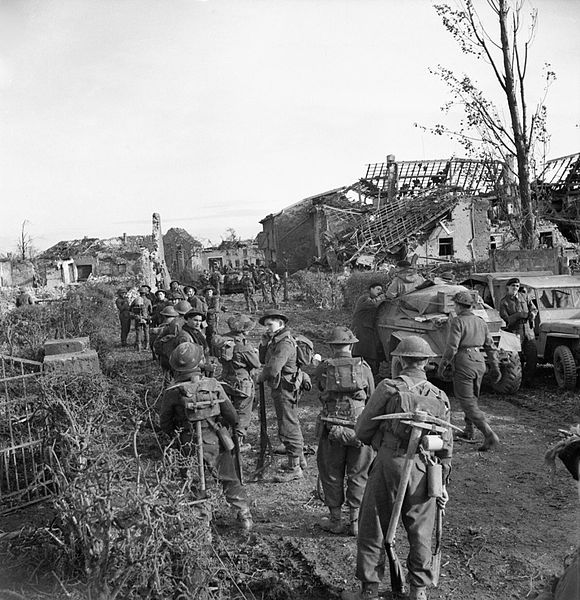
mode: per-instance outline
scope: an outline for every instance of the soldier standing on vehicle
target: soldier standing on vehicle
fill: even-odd
[[[507,280],[507,294],[500,300],[499,307],[500,316],[506,323],[508,331],[519,335],[522,349],[520,357],[527,377],[533,376],[537,361],[537,348],[534,330],[534,321],[538,311],[521,286],[518,277]]]
[[[259,320],[259,324],[266,326],[266,332],[262,338],[259,349],[260,361],[264,366],[257,381],[269,383],[278,423],[278,433],[287,455],[288,459],[287,465],[281,468],[274,480],[278,482],[286,482],[303,478],[303,456],[304,442],[297,410],[297,404],[300,392],[299,371],[297,364],[296,344],[287,326],[288,316],[275,309],[270,309],[264,313]]]
[[[127,339],[131,325],[131,314],[130,305],[128,299],[128,295],[126,289],[120,289],[116,292],[118,296],[115,301],[115,304],[118,311],[121,330],[120,334],[122,347],[127,347]]]
[[[377,311],[381,303],[385,301],[385,297],[381,282],[371,282],[368,288],[368,292],[360,296],[357,301],[353,312],[352,323],[352,331],[359,341],[354,345],[352,354],[363,358],[369,364],[374,376],[378,375],[380,363],[384,356],[384,352],[378,336],[376,324]]]
[[[489,363],[489,373],[493,382],[497,382],[502,378],[498,363],[497,351],[487,325],[483,319],[472,312],[474,300],[469,291],[459,292],[453,297],[456,315],[450,322],[445,350],[439,368],[439,376],[444,380],[446,369],[452,367],[454,392],[465,414],[466,427],[461,437],[470,440],[474,437],[474,425],[484,434],[484,442],[478,451],[485,451],[495,448],[499,442],[499,438],[489,425],[484,414],[478,406],[478,400],[483,376],[486,371],[486,364],[481,349],[485,350]]]
[[[416,267],[410,262],[406,260],[402,260],[396,263],[395,277],[393,281],[390,283],[385,292],[385,297],[390,300],[392,300],[415,290],[419,285],[425,281],[417,272]]]
[[[351,354],[352,346],[358,340],[347,327],[336,326],[326,343],[331,346],[332,358],[323,361],[317,368],[313,376],[321,393],[319,397],[323,407],[319,422],[320,432],[317,455],[319,475],[324,492],[324,501],[330,512],[330,518],[325,518],[320,524],[322,528],[335,534],[343,534],[342,508],[345,498],[344,480],[346,476],[346,499],[350,514],[349,534],[357,536],[359,510],[368,476],[368,470],[373,458],[372,447],[363,444],[355,435],[354,428],[357,419],[362,412],[366,402],[375,389],[372,371],[362,358],[353,358]]]
[[[186,455],[197,455],[197,444],[203,445],[203,463],[221,481],[226,500],[237,512],[237,519],[241,528],[248,532],[252,527],[253,523],[246,492],[239,479],[230,448],[226,446],[231,439],[223,427],[222,422],[233,428],[237,427],[238,415],[223,389],[216,379],[202,376],[200,367],[204,356],[202,348],[190,342],[179,345],[171,354],[170,363],[175,375],[175,383],[164,391],[160,412],[160,428],[169,435],[175,437],[180,450]],[[195,423],[201,421],[201,440],[196,438]],[[206,406],[209,401],[211,406],[202,408],[192,408],[199,400]]]
[[[409,431],[399,420],[379,421],[373,418],[382,415],[421,410],[448,422],[450,415],[449,401],[445,393],[426,380],[425,367],[429,358],[435,356],[428,343],[417,336],[410,336],[402,341],[392,354],[401,358],[403,370],[396,379],[385,379],[377,387],[357,421],[355,433],[362,442],[378,447],[378,454],[371,468],[360,511],[357,556],[356,576],[362,583],[361,589],[355,592],[345,591],[340,598],[344,600],[379,600],[378,588],[384,572],[384,550],[383,541],[386,536],[405,465]],[[427,600],[426,588],[432,584],[431,561],[432,557],[431,542],[437,507],[444,508],[448,498],[446,487],[451,469],[452,435],[444,434],[444,447],[428,459],[423,451],[415,454],[402,506],[402,520],[409,542],[408,568],[410,585],[409,600]],[[438,499],[428,496],[427,469],[431,461],[442,464],[442,489]]]
[[[251,449],[250,444],[245,442],[252,414],[252,408],[255,395],[255,388],[253,378],[254,373],[260,368],[260,360],[258,352],[247,339],[247,333],[255,326],[255,322],[243,315],[229,317],[227,322],[230,329],[224,336],[214,335],[214,346],[218,358],[223,367],[221,378],[230,386],[225,388],[239,416],[239,421],[236,431],[240,444],[240,450],[245,452]]]

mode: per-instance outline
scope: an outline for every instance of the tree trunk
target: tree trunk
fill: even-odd
[[[509,108],[516,150],[516,156],[522,214],[522,220],[520,242],[522,249],[532,249],[536,243],[536,224],[532,201],[529,171],[529,148],[526,138],[526,133],[523,129],[518,102],[512,57],[513,50],[508,36],[507,21],[509,10],[506,0],[499,0],[499,11],[500,31],[505,77],[505,92]]]

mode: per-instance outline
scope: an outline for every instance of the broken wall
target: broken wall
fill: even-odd
[[[461,199],[451,212],[450,217],[440,222],[431,233],[425,243],[418,246],[414,251],[419,257],[419,264],[425,264],[445,262],[476,262],[487,260],[489,255],[490,229],[490,224],[487,214],[489,203],[486,199],[466,197]]]

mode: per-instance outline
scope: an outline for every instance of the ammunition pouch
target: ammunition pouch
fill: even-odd
[[[347,446],[359,448],[364,444],[356,437],[356,435],[353,428],[337,425],[331,425],[328,432],[328,439],[330,442],[337,443]]]

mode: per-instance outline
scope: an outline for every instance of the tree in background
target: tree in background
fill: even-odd
[[[489,64],[505,98],[509,112],[509,119],[503,119],[503,113],[467,75],[458,76],[451,70],[440,65],[433,71],[451,88],[453,99],[443,107],[444,113],[457,103],[463,106],[465,117],[461,122],[459,131],[449,131],[444,125],[437,125],[430,130],[439,135],[446,134],[458,140],[470,154],[478,153],[487,158],[500,159],[517,177],[521,214],[518,236],[522,248],[530,249],[537,245],[536,209],[531,187],[535,145],[547,142],[545,96],[550,85],[555,79],[555,74],[546,63],[544,94],[531,115],[527,102],[525,81],[529,64],[529,50],[537,25],[537,11],[531,8],[528,19],[523,11],[527,0],[487,0],[480,2],[486,9],[485,15],[477,10],[473,0],[459,0],[459,9],[452,9],[448,4],[436,4],[435,8],[448,32],[453,36],[463,52]],[[481,20],[490,16],[500,27],[495,37]]]
[[[26,220],[22,222],[20,237],[17,240],[17,246],[16,244],[19,259],[23,261],[29,260],[33,259],[36,253],[33,243],[33,239],[27,230],[27,225],[30,221]]]

